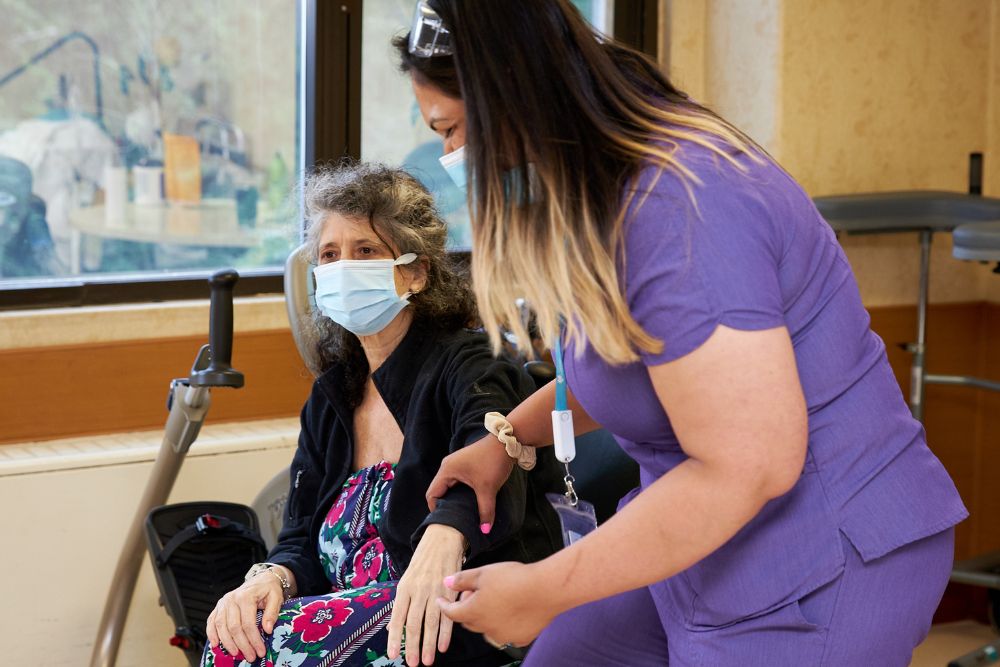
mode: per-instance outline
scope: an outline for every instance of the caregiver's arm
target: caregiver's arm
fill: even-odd
[[[554,408],[556,381],[552,380],[530,396],[506,416],[513,428],[514,434],[521,443],[537,447],[552,446],[553,440],[551,413]],[[589,416],[567,386],[568,406],[573,412],[575,435],[582,435],[597,429],[601,426]]]
[[[784,328],[753,332],[739,331],[720,326],[700,348],[681,359],[648,369],[656,392],[689,459],[659,479],[596,531],[569,547],[516,573],[506,570],[507,563],[463,572],[455,577],[454,589],[476,591],[464,601],[444,606],[448,614],[472,629],[485,632],[495,640],[521,643],[534,637],[553,616],[571,607],[653,583],[682,571],[720,547],[753,518],[769,500],[788,492],[800,477],[807,446],[807,414],[789,335]],[[629,553],[629,568],[620,567],[620,553]],[[511,614],[497,613],[506,604]]]
[[[461,483],[471,487],[476,493],[480,523],[492,525],[494,521],[496,496],[510,474],[515,462],[506,454],[503,446],[494,435],[487,436],[445,457],[426,493],[429,508],[433,511],[438,500],[454,485]],[[553,380],[530,396],[506,415],[516,437],[522,444],[538,447],[553,445],[551,413],[554,407],[556,382]],[[568,405],[573,412],[575,434],[582,435],[601,427],[583,409],[571,392],[567,391]]]

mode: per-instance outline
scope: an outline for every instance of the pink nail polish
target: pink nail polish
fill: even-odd
[[[492,527],[490,523],[483,523],[480,527],[482,533],[485,534],[489,534],[491,530],[491,526]]]
[[[454,576],[448,576],[443,579],[444,585],[448,588],[452,588],[454,583]]]

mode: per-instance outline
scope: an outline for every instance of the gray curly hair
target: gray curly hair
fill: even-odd
[[[431,323],[440,328],[453,330],[476,325],[477,313],[467,274],[453,262],[446,251],[447,226],[438,213],[432,196],[418,180],[404,170],[377,163],[368,163],[349,160],[334,166],[319,167],[306,178],[302,189],[308,253],[313,260],[317,259],[323,225],[330,214],[339,214],[349,218],[366,219],[376,235],[398,254],[413,252],[427,261],[427,283],[420,293],[409,297],[415,320]],[[322,369],[336,362],[354,369],[361,380],[361,389],[368,373],[367,362],[356,336],[327,318],[319,316],[314,320],[319,331],[318,349]]]

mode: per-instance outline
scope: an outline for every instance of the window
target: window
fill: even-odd
[[[388,39],[408,28],[415,0],[120,0],[89,4],[67,0],[26,0],[10,4],[0,34],[0,279],[0,308],[203,297],[205,276],[214,269],[232,265],[243,275],[236,292],[281,291],[280,271],[286,255],[300,240],[299,215],[290,191],[305,166],[347,155],[404,165],[432,190],[449,225],[451,248],[467,249],[471,244],[466,203],[438,163],[441,141],[422,124],[407,78],[400,74]],[[649,51],[649,34],[655,35],[656,0],[573,0],[598,29]]]
[[[299,236],[296,208],[289,192],[299,173],[298,4],[287,0],[125,0],[85,4],[70,0],[43,0],[8,4],[0,35],[0,152],[0,290],[100,282],[130,282],[203,275],[221,266],[234,266],[242,272],[278,271]]]

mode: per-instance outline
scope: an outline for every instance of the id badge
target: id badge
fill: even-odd
[[[565,495],[556,493],[546,493],[546,497],[556,512],[560,521],[564,545],[568,547],[581,538],[594,530],[598,526],[593,505],[583,499],[577,499],[575,507]]]

